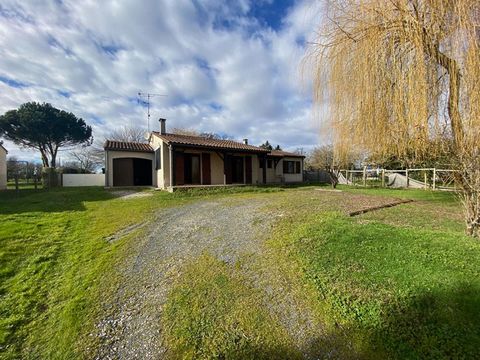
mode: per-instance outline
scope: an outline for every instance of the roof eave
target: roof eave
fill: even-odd
[[[104,148],[105,151],[109,151],[126,152],[131,152],[148,153],[153,153],[156,151],[152,150],[143,150],[127,149],[109,148]]]
[[[261,153],[268,154],[268,150],[258,149],[245,149],[237,148],[221,147],[205,145],[187,144],[170,141],[165,143],[180,147],[193,148],[210,149],[208,150],[217,151],[244,152],[255,153]]]

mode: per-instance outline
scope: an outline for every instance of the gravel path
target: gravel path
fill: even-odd
[[[268,234],[272,215],[258,210],[265,205],[264,199],[232,200],[223,199],[214,201],[201,201],[179,207],[171,208],[158,212],[154,220],[147,228],[147,236],[139,240],[138,252],[132,255],[122,270],[122,283],[114,302],[107,311],[108,315],[98,325],[98,335],[101,345],[96,359],[160,359],[165,350],[161,344],[161,309],[164,304],[173,279],[177,276],[179,270],[185,262],[207,252],[231,264],[244,255],[257,254],[261,249],[263,234]]]

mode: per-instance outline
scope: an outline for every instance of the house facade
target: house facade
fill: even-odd
[[[4,147],[2,142],[0,142],[0,190],[6,190],[7,186],[7,160],[6,160],[8,152]]]
[[[148,144],[113,141],[107,140],[104,144],[106,164],[106,187],[123,186],[153,186],[161,189],[172,190],[181,187],[195,186],[250,185],[280,183],[297,183],[303,181],[303,163],[304,157],[296,154],[279,151],[271,151],[255,146],[249,145],[247,140],[241,142],[213,139],[197,136],[191,136],[167,133],[165,119],[160,119],[161,130],[157,132],[153,131],[149,134]]]

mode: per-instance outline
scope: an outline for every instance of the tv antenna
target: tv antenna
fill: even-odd
[[[142,102],[142,104],[146,104],[147,106],[147,129],[149,133],[150,129],[149,131],[150,118],[151,114],[150,113],[150,99],[157,96],[166,97],[167,95],[158,94],[150,93],[138,92],[138,95]]]

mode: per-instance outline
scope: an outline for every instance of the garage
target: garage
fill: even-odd
[[[132,142],[116,141],[107,140],[104,145],[106,164],[105,170],[106,176],[106,187],[150,186],[156,186],[154,174],[154,161],[155,157],[153,148],[149,144]]]
[[[113,160],[113,186],[152,186],[152,161],[147,159],[137,158],[118,158]]]

